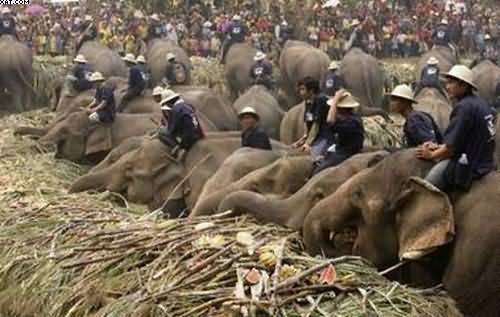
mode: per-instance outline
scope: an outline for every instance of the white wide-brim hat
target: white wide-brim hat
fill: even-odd
[[[89,80],[91,82],[104,81],[105,79],[101,73],[99,72],[93,72]]]
[[[245,107],[238,113],[238,117],[240,118],[245,115],[252,115],[256,117],[258,121],[259,117],[260,118],[258,114],[254,108],[252,107]]]
[[[88,62],[85,57],[84,55],[80,54],[76,56],[73,60],[75,62],[82,63],[86,63]]]
[[[464,65],[454,65],[449,72],[444,74],[446,77],[450,78],[454,78],[459,80],[468,84],[473,88],[477,90],[477,87],[474,82],[473,77],[473,73],[471,69]]]
[[[174,59],[176,58],[175,54],[171,53],[168,53],[166,56],[167,61],[170,60]]]
[[[347,92],[346,93],[343,98],[341,98],[337,105],[337,108],[356,108],[360,106],[360,104],[354,97],[351,93]],[[333,104],[333,98],[332,98],[327,101],[327,104],[330,106],[334,105]]]
[[[259,51],[259,53],[258,51],[254,57],[254,61],[258,61],[263,60],[266,58],[266,54],[263,54],[265,53]]]
[[[129,53],[125,55],[126,56],[122,58],[124,61],[132,63],[136,63],[136,61],[134,55],[130,53]]]
[[[339,69],[338,68],[338,63],[336,61],[332,61],[329,65],[328,69],[331,70]]]
[[[418,102],[414,99],[414,95],[412,90],[410,86],[403,84],[396,86],[393,90],[389,95],[392,97],[402,98],[403,99],[408,100],[414,103]]]
[[[146,63],[145,57],[143,55],[139,55],[137,58],[137,62],[144,63]]]
[[[181,96],[179,94],[169,89],[167,89],[162,92],[162,100],[160,101],[160,105],[162,106],[161,110],[169,110],[171,109],[167,104],[176,98]],[[163,109],[165,105],[169,109]]]
[[[158,86],[154,87],[154,88],[152,92],[152,96],[161,96],[163,93],[163,88],[161,86]]]
[[[439,64],[439,60],[433,56],[428,59],[427,64],[431,65],[435,65]]]

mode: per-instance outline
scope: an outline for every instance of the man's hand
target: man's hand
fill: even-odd
[[[305,144],[303,145],[302,145],[300,149],[301,149],[302,152],[310,153],[311,149],[310,145],[306,144]]]
[[[419,158],[429,160],[433,158],[432,154],[432,150],[436,148],[435,145],[435,144],[428,142],[429,143],[425,143],[417,148],[416,150],[416,154],[417,158]]]

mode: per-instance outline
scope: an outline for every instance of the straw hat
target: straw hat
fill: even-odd
[[[444,74],[446,77],[450,78],[454,78],[466,83],[469,85],[473,88],[477,90],[477,88],[473,80],[473,71],[466,66],[462,65],[454,65],[449,72]]]
[[[163,88],[161,86],[158,86],[154,87],[154,88],[152,92],[152,96],[161,96],[163,93]]]
[[[414,95],[412,90],[410,86],[403,84],[395,87],[393,91],[391,92],[390,96],[400,98],[411,101],[413,103],[418,102],[414,99]]]
[[[169,53],[166,55],[166,59],[169,61],[172,60],[176,58],[175,54],[171,53]]]
[[[140,63],[146,63],[145,57],[142,55],[140,55],[138,56],[136,61]]]
[[[206,28],[211,28],[212,27],[212,23],[209,21],[205,21],[207,22],[204,22],[203,26]]]
[[[86,63],[88,62],[85,57],[84,55],[80,54],[78,54],[73,60],[74,62],[81,63]]]
[[[351,23],[351,26],[354,27],[360,25],[360,21],[358,19],[354,19]]]
[[[265,59],[266,58],[266,54],[262,53],[264,52],[258,51],[254,57],[254,61],[260,61]]]
[[[339,103],[338,101],[337,108],[355,108],[360,106],[360,104],[354,97],[351,93],[347,92],[346,93],[343,98],[342,97]],[[332,98],[327,101],[327,104],[330,106],[334,105],[333,104],[333,98]]]
[[[328,69],[331,70],[339,69],[338,68],[338,63],[336,61],[332,61],[329,65]]]
[[[92,73],[92,74],[90,78],[90,82],[104,81],[105,79],[101,73],[99,72],[96,72]]]
[[[162,110],[171,110],[171,106],[170,108],[167,104],[176,98],[180,97],[180,95],[173,91],[169,89],[167,89],[162,92],[162,100],[160,101],[161,109]]]
[[[151,15],[151,19],[155,21],[159,21],[159,17],[158,14],[154,13],[156,14]]]
[[[236,21],[240,21],[241,19],[242,18],[238,15],[234,15],[232,19],[232,20]]]
[[[245,107],[238,113],[238,117],[240,118],[245,115],[253,115],[258,121],[260,117],[259,116],[255,109],[252,107]]]
[[[122,59],[127,62],[134,63],[135,65],[136,61],[134,55],[131,53],[129,53],[125,55],[126,56],[122,58]]]
[[[433,56],[428,59],[427,64],[431,65],[435,65],[439,64],[439,60]]]
[[[440,23],[446,25],[448,25],[448,21],[446,19],[442,19]]]

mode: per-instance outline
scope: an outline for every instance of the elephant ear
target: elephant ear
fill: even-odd
[[[400,259],[414,260],[422,257],[434,251],[439,247],[448,243],[452,240],[455,234],[454,227],[454,223],[453,208],[447,195],[426,181],[415,176],[408,181],[401,195],[395,205],[397,212],[396,225],[398,230],[399,248],[399,255]]]

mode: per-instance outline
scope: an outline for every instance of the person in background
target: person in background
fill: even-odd
[[[110,123],[114,122],[115,116],[115,106],[114,91],[116,87],[112,83],[108,83],[104,84],[104,78],[100,72],[96,72],[91,75],[90,81],[96,84],[96,91],[94,99],[87,107],[90,113],[89,116],[89,121],[92,123]]]
[[[145,57],[143,55],[139,55],[136,60],[137,62],[138,68],[140,69],[141,73],[142,76],[146,84],[146,87],[150,87],[150,80],[151,78],[150,71],[147,66]]]
[[[93,21],[92,17],[89,15],[85,15],[84,20],[84,21],[79,27],[80,35],[76,44],[75,51],[78,52],[84,42],[94,40],[96,39],[98,34],[96,25]]]
[[[245,107],[239,112],[238,116],[243,130],[241,138],[241,147],[249,147],[261,149],[266,150],[272,150],[270,139],[264,130],[258,126],[259,116],[253,107]]]
[[[84,55],[80,54],[73,59],[73,61],[75,64],[70,74],[66,78],[64,84],[64,93],[68,96],[73,96],[85,90],[93,88],[90,79],[92,76],[92,69]]]
[[[128,85],[127,90],[121,101],[121,102],[117,109],[118,112],[123,112],[128,103],[134,98],[142,94],[146,86],[146,80],[145,67],[142,65],[138,65],[136,60],[132,53],[128,53],[123,59],[126,63],[129,68]]]
[[[328,68],[328,72],[325,77],[324,92],[327,96],[334,96],[339,89],[344,88],[344,83],[343,79],[337,70],[338,70],[338,64],[336,61],[332,61],[329,66]]]
[[[165,36],[166,32],[165,26],[161,23],[159,16],[156,13],[150,16],[150,24],[148,27],[147,41],[149,41],[157,38],[161,38]]]
[[[494,160],[496,127],[496,112],[479,97],[472,92],[477,89],[473,81],[473,72],[467,67],[463,65],[455,65],[446,75],[448,81],[446,86],[450,97],[454,103],[450,118],[449,125],[444,134],[443,144],[436,144],[432,142],[425,143],[417,148],[416,156],[419,158],[438,162],[428,173],[425,180],[429,182],[443,191],[456,190],[468,191],[474,181],[486,175],[496,169]]]
[[[221,60],[223,63],[227,53],[232,45],[238,43],[244,43],[246,35],[246,30],[245,26],[241,22],[241,17],[238,15],[233,15],[232,22],[228,29],[226,34],[226,38],[224,42],[222,55]]]
[[[172,53],[168,53],[166,57],[167,61],[167,64],[165,70],[164,78],[162,79],[162,83],[165,85],[170,86],[178,84],[182,84],[177,82],[176,72],[179,67],[182,67],[185,71],[185,68],[183,64],[178,62],[176,59],[176,55]]]
[[[260,51],[258,51],[254,57],[254,63],[251,68],[249,76],[250,76],[253,85],[264,85],[271,92],[273,88],[273,83],[272,74],[273,76],[272,64],[266,60],[266,54]]]
[[[1,11],[2,17],[1,15],[0,24],[0,35],[11,35],[17,38],[18,40],[16,29],[16,22],[14,17],[12,16],[11,11],[8,7],[4,7]]]
[[[396,86],[390,95],[391,100],[390,101],[391,111],[402,115],[405,119],[403,130],[404,132],[404,141],[405,147],[416,147],[428,142],[432,142],[436,144],[442,143],[442,135],[437,125],[431,115],[425,112],[414,110],[413,105],[416,101],[413,96],[412,89],[405,84]]]
[[[438,45],[448,47],[450,47],[450,34],[448,25],[448,21],[446,19],[442,19],[441,21],[433,32],[432,37],[434,44],[434,45]]]
[[[423,88],[434,88],[438,90],[446,99],[448,98],[447,94],[441,86],[440,81],[440,70],[438,66],[439,60],[432,55],[428,60],[426,65],[423,68],[421,72],[420,82],[418,84],[415,91],[415,96],[417,96]]]

